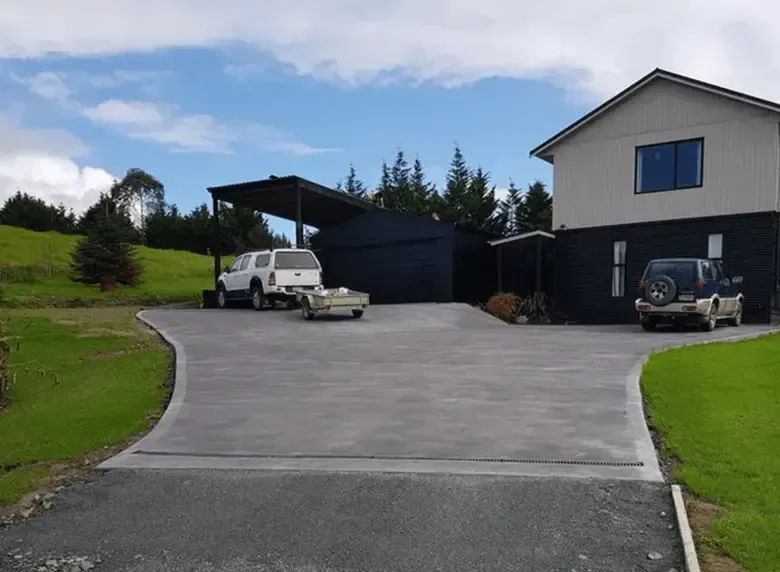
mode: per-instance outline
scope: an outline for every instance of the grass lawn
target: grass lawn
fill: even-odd
[[[142,284],[136,288],[118,287],[115,292],[101,293],[98,287],[78,284],[70,280],[70,255],[80,237],[48,232],[35,232],[19,228],[0,225],[0,280],[3,284],[6,306],[15,307],[122,305],[199,304],[202,289],[213,288],[213,261],[211,257],[186,252],[161,250],[139,247],[138,251],[145,269]],[[229,257],[224,259],[224,265],[231,262]]]
[[[643,370],[642,387],[647,403],[650,424],[660,433],[664,451],[679,460],[673,476],[700,499],[714,503],[723,508],[706,528],[698,531],[697,543],[705,570],[732,570],[740,568],[716,567],[717,552],[725,552],[749,572],[773,572],[780,569],[780,334],[732,343],[717,343],[670,350],[653,355]]]
[[[11,333],[20,337],[20,350],[11,354],[10,372],[16,373],[17,379],[11,390],[11,405],[0,414],[0,505],[14,502],[66,467],[68,462],[119,443],[147,429],[164,401],[171,357],[155,334],[135,321],[136,308],[116,307],[80,309],[14,309],[1,312]]]

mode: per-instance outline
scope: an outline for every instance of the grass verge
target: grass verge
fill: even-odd
[[[686,486],[689,492],[688,502],[703,569],[713,571],[747,570],[751,572],[772,572],[777,570],[780,559],[780,450],[780,335],[774,334],[751,340],[709,344],[669,350],[653,355],[644,368],[641,384],[648,410],[648,421],[661,438],[661,455],[672,459],[672,478]]]
[[[107,457],[134,437],[145,432],[159,415],[170,393],[171,356],[156,334],[135,321],[136,308],[118,308],[60,309],[33,309],[4,311],[11,334],[20,337],[20,351],[12,353],[9,365],[17,379],[11,388],[11,405],[0,413],[0,505],[7,505],[0,513],[9,513],[9,506],[45,483],[63,476],[71,476]]]

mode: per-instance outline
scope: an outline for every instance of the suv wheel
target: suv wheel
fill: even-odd
[[[735,327],[739,327],[742,322],[743,311],[742,302],[737,302],[736,310],[732,317],[728,321],[728,325]]]
[[[227,297],[227,293],[224,285],[220,284],[217,289],[217,304],[220,309],[226,308],[228,304]]]
[[[715,330],[717,323],[716,312],[717,314],[717,307],[715,303],[711,304],[711,305],[707,316],[700,326],[702,331],[711,332]]]
[[[649,319],[644,319],[641,321],[641,325],[644,331],[654,331],[656,328],[656,324],[655,320]]]
[[[677,293],[677,286],[674,280],[668,276],[662,275],[655,277],[647,282],[644,289],[645,299],[654,306],[659,307],[668,305],[675,297]]]
[[[261,286],[257,284],[252,286],[251,295],[252,303],[254,310],[259,311],[264,309],[266,300]]]

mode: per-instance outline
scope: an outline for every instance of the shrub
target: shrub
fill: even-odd
[[[518,300],[517,313],[527,318],[529,323],[551,323],[551,318],[550,303],[546,295],[542,293],[536,293],[525,298]]]
[[[518,299],[516,295],[509,293],[495,293],[489,300],[487,304],[487,312],[497,318],[507,322],[515,322],[518,311]]]

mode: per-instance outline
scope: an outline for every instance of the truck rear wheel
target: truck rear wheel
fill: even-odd
[[[364,313],[365,312],[361,309],[353,309],[352,312],[353,317],[358,319],[362,317]]]

